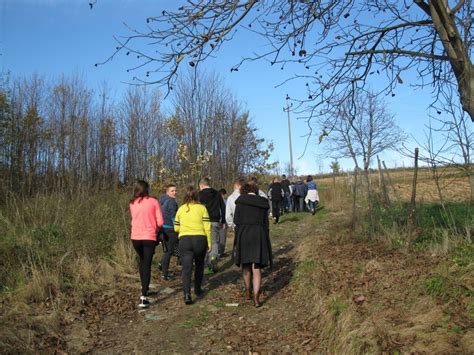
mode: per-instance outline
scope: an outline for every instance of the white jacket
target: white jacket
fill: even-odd
[[[238,190],[234,190],[232,194],[227,198],[226,208],[226,212],[225,217],[227,225],[231,228],[234,229],[235,227],[234,223],[233,223],[236,205],[235,203],[236,199],[240,196],[240,191]]]

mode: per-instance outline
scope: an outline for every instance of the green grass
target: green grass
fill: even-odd
[[[348,307],[349,306],[338,297],[334,297],[331,301],[329,307],[329,309],[336,319],[337,318],[348,308]]]
[[[466,267],[474,263],[474,246],[470,243],[465,242],[459,245],[452,251],[451,256],[452,260],[457,266],[462,267]]]
[[[441,275],[435,275],[428,278],[423,281],[423,286],[426,291],[429,295],[433,297],[441,300],[444,302],[454,301],[458,301],[462,297],[467,297],[471,302],[474,296],[474,291],[468,289],[457,283],[454,277],[449,277]]]
[[[291,282],[300,282],[305,281],[307,282],[312,279],[311,276],[315,273],[319,266],[315,259],[308,259],[298,263],[296,267],[292,276]]]
[[[451,329],[454,333],[459,334],[460,334],[464,333],[464,329],[463,327],[458,325],[454,325]]]
[[[414,242],[418,247],[422,248],[432,243],[441,243],[447,233],[451,236],[465,236],[473,231],[474,219],[474,208],[469,208],[469,204],[457,203],[447,203],[444,210],[440,204],[428,203],[422,204],[418,203],[416,208],[415,217],[415,223],[417,235]],[[394,203],[388,208],[384,208],[378,200],[374,198],[372,219],[374,222],[374,227],[376,231],[381,231],[393,229],[403,232],[407,227],[407,218],[409,207],[409,203]],[[363,222],[363,231],[369,229],[369,220],[367,217]]]
[[[190,329],[197,328],[201,327],[207,324],[208,321],[211,317],[211,312],[207,311],[206,309],[202,310],[191,318],[187,320],[180,324],[179,323],[179,327],[186,329]]]

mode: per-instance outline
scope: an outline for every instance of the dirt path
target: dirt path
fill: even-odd
[[[298,223],[296,218],[291,215],[283,217],[281,224],[273,228],[272,239],[274,255],[274,269],[264,273],[263,298],[264,305],[257,310],[250,301],[242,299],[240,270],[232,263],[229,256],[221,261],[220,272],[207,279],[204,287],[205,295],[191,306],[186,306],[183,301],[180,278],[167,282],[160,280],[157,285],[158,274],[154,274],[151,290],[152,306],[146,310],[138,310],[136,304],[138,299],[139,281],[137,277],[131,276],[118,280],[116,287],[91,295],[84,304],[71,306],[65,339],[70,350],[81,352],[116,353],[184,352],[267,351],[309,351],[313,348],[311,337],[304,333],[299,325],[303,310],[296,304],[289,285],[295,266],[295,251],[299,241],[296,236],[300,235],[304,224]],[[180,272],[172,259],[172,266],[174,273]],[[229,251],[232,241],[232,236],[228,236]],[[287,235],[290,230],[292,237]]]

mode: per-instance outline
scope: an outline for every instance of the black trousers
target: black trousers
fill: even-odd
[[[132,240],[133,246],[137,253],[139,257],[139,271],[141,283],[142,291],[142,296],[148,296],[149,287],[151,276],[151,267],[154,251],[155,253],[156,241],[150,240]]]
[[[206,253],[208,248],[206,236],[198,235],[193,236],[183,236],[179,238],[179,248],[181,257],[183,290],[185,294],[191,294],[191,280],[193,265],[193,260],[195,265],[194,282],[194,291],[201,289],[203,279],[205,259]]]
[[[279,200],[278,201],[272,200],[272,216],[275,220],[277,222],[279,221],[280,213],[282,206],[282,202],[283,201]]]
[[[173,255],[173,253],[175,246],[178,241],[178,235],[174,230],[173,228],[167,228],[163,229],[165,239],[165,243],[167,251],[163,253],[161,261],[163,275],[167,275],[168,273],[171,256]]]

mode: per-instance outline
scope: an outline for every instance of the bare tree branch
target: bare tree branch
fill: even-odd
[[[471,59],[473,30],[471,24],[474,14],[471,1],[457,1],[450,10],[447,0],[414,1],[378,0],[326,0],[308,1],[301,0],[191,1],[174,11],[164,11],[158,16],[149,16],[145,30],[136,30],[119,41],[115,52],[101,64],[110,60],[119,53],[134,54],[141,63],[130,69],[139,72],[136,76],[139,82],[161,84],[171,90],[184,62],[194,68],[211,56],[215,56],[222,47],[244,29],[266,41],[268,45],[261,51],[248,49],[251,55],[244,55],[229,67],[232,72],[240,70],[244,63],[259,60],[267,60],[270,65],[279,65],[283,71],[292,62],[300,67],[289,75],[292,81],[307,78],[307,98],[294,98],[295,110],[300,109],[309,122],[316,115],[334,115],[341,101],[354,95],[354,91],[363,90],[371,75],[378,75],[385,80],[384,88],[378,93],[394,94],[395,88],[403,83],[402,72],[414,71],[421,79],[413,85],[433,87],[435,100],[443,98],[439,94],[445,87],[452,86],[457,88],[463,108],[474,121],[474,71]]]

